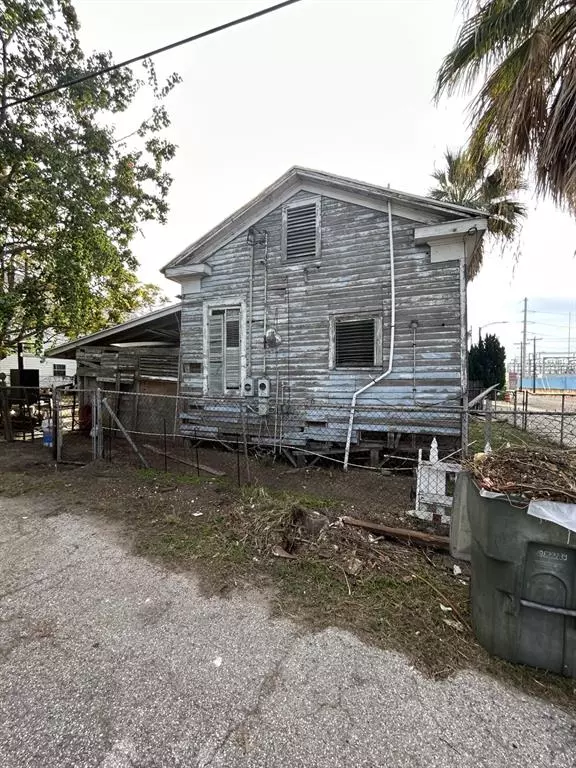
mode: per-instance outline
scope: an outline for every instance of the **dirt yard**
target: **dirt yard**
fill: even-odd
[[[285,459],[251,452],[247,459],[241,452],[227,450],[212,443],[201,443],[196,450],[188,441],[168,438],[166,467],[169,472],[197,477],[196,463],[223,472],[230,483],[237,486],[248,485],[263,486],[301,495],[341,502],[347,509],[346,514],[375,520],[392,525],[422,528],[420,521],[406,514],[414,505],[414,462],[406,460],[394,468],[377,470],[353,468],[344,473],[340,464],[326,461],[322,464],[296,469]],[[115,439],[109,452],[105,441],[105,461],[114,466],[139,468],[142,463],[124,439]],[[88,462],[91,458],[92,446],[90,439],[76,433],[65,435],[63,458],[70,461]],[[148,437],[138,440],[138,448],[150,467],[163,471],[165,466],[163,440]]]
[[[71,464],[56,466],[50,454],[39,442],[0,444],[0,497],[25,497],[42,516],[51,517],[67,513],[82,518],[111,520],[125,531],[126,544],[132,552],[176,571],[194,570],[206,595],[223,595],[239,589],[257,588],[270,597],[277,615],[296,620],[316,630],[334,626],[350,630],[366,642],[405,653],[420,670],[435,677],[447,677],[462,669],[480,669],[530,692],[574,708],[574,681],[489,658],[476,642],[470,629],[467,565],[453,561],[445,552],[397,543],[342,524],[340,516],[371,517],[397,526],[420,525],[412,518],[406,519],[389,504],[381,489],[392,478],[374,473],[338,473],[321,467],[293,472],[286,466],[250,459],[251,485],[236,483],[237,456],[225,452],[201,450],[200,463],[227,473],[224,477],[197,473],[185,465],[171,465],[167,474],[157,468],[138,469],[127,464],[99,461],[82,466]],[[77,456],[86,447],[78,443]]]

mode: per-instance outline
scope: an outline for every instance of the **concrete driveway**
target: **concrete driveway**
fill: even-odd
[[[190,576],[175,574],[128,554],[119,532],[102,521],[65,515],[44,517],[38,500],[0,499],[0,765],[4,768],[147,768],[168,766],[285,767],[470,766],[545,767],[576,766],[576,721],[566,713],[470,672],[444,682],[427,681],[400,656],[367,647],[351,635],[335,630],[310,635],[289,622],[270,620],[266,603],[259,595],[204,599]]]

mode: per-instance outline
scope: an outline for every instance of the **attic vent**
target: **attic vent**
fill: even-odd
[[[307,204],[291,206],[285,209],[285,247],[286,259],[289,261],[316,257],[318,253],[318,220],[319,210],[317,202],[307,203]]]
[[[336,367],[371,367],[375,365],[375,319],[371,319],[348,321],[337,321],[336,326],[335,340],[336,352]]]

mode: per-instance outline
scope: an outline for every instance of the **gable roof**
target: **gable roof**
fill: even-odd
[[[395,215],[419,214],[421,223],[431,223],[459,219],[476,218],[484,215],[482,211],[384,187],[316,170],[295,166],[245,205],[185,249],[160,270],[164,273],[186,262],[199,263],[278,206],[301,190],[356,202],[361,205],[383,210],[389,200],[395,205]]]
[[[93,345],[104,346],[116,344],[136,343],[141,344],[162,342],[166,344],[178,346],[180,339],[180,323],[181,303],[160,309],[118,325],[77,339],[58,346],[46,352],[47,356],[74,358],[78,348]]]

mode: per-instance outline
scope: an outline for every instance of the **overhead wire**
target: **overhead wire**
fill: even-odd
[[[20,98],[7,101],[4,107],[6,109],[33,101],[84,82],[109,73],[176,48],[250,21],[282,9],[302,0],[285,0],[277,4],[254,12],[169,44],[100,69],[71,79]]]

